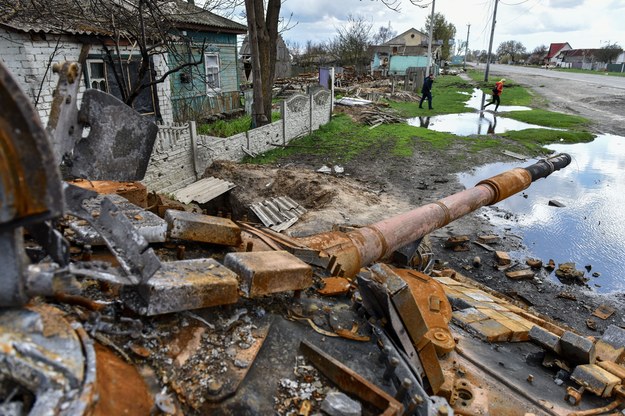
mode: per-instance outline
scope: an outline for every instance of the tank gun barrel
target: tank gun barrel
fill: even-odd
[[[482,207],[496,203],[528,188],[533,181],[546,177],[570,164],[572,158],[567,154],[560,154],[540,161],[526,168],[515,168],[479,182],[476,186],[406,212],[346,233],[335,231],[320,234],[302,239],[307,246],[324,252],[331,257],[335,257],[336,263],[340,265],[343,275],[350,277],[355,276],[361,268],[387,257],[397,250],[415,241],[419,240],[431,232],[446,225],[455,220]]]

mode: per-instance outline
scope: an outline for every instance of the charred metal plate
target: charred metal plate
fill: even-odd
[[[63,204],[60,174],[55,161],[51,144],[29,99],[24,93],[3,64],[0,62],[0,134],[0,228],[4,228],[5,224],[16,223],[22,224],[37,222],[61,215]]]
[[[223,266],[213,259],[196,259],[161,263],[162,267],[155,273],[149,281],[135,288],[128,288],[125,294],[128,305],[141,314],[149,316],[181,311],[235,303],[238,301],[238,280],[236,274]],[[132,294],[138,294],[138,298]]]
[[[4,310],[0,316],[0,384],[5,388],[15,389],[18,394],[8,396],[0,406],[0,413],[5,414],[3,410],[10,403],[30,414],[51,414],[82,415],[94,400],[94,389],[96,366],[93,344],[80,325],[68,321],[64,318],[65,313],[51,306],[41,305],[22,309]]]
[[[71,160],[70,174],[76,177],[99,180],[136,181],[144,178],[158,130],[155,123],[113,96],[98,90],[90,89],[84,93],[79,114],[79,121],[90,127],[89,135],[76,143]]]
[[[313,285],[312,274],[312,268],[287,251],[270,251],[268,252],[248,252],[228,253],[224,260],[225,266],[236,272],[241,278],[241,289],[247,296],[252,298],[274,293],[296,290],[303,290]]]
[[[86,207],[92,207],[87,201],[101,198],[97,193],[65,183],[65,197],[68,213],[88,221],[98,232],[102,237],[111,251],[119,262],[126,275],[126,284],[136,284],[147,281],[161,266],[160,261],[143,236],[139,234],[132,224],[107,197],[102,197],[96,217]]]
[[[156,243],[165,242],[167,237],[167,223],[155,214],[140,207],[130,202],[124,197],[114,194],[104,195],[100,194],[94,198],[83,201],[83,206],[85,210],[95,216],[100,215],[101,205],[105,198],[112,202],[119,212],[124,215],[141,236],[149,243]],[[74,238],[82,244],[88,244],[93,246],[106,245],[105,240],[95,228],[89,224],[86,220],[75,219],[69,221],[69,227],[75,233]]]
[[[241,229],[230,219],[176,210],[167,210],[165,214],[165,220],[168,224],[169,234],[171,238],[215,244],[230,246],[236,246],[241,244]]]

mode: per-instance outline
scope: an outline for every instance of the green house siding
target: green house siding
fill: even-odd
[[[226,111],[240,107],[239,92],[239,83],[237,67],[237,42],[236,35],[232,34],[201,32],[188,32],[187,36],[192,40],[188,42],[181,42],[176,45],[176,53],[170,53],[168,57],[169,68],[174,68],[184,63],[202,60],[201,52],[204,45],[206,54],[217,54],[219,61],[219,88],[213,89],[206,85],[206,67],[204,62],[197,65],[185,68],[170,76],[172,105],[174,110],[174,120],[185,121],[190,118],[196,118],[208,114]]]

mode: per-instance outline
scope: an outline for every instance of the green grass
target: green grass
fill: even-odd
[[[250,115],[245,115],[234,119],[226,120],[218,120],[212,123],[198,124],[197,129],[198,133],[202,135],[206,135],[218,137],[228,137],[251,130],[252,119]],[[272,112],[272,123],[280,119],[280,112]]]
[[[589,120],[583,117],[554,112],[542,109],[535,109],[528,111],[522,111],[506,112],[505,117],[532,124],[549,127],[568,129],[574,129],[585,130],[589,123]]]
[[[254,158],[246,157],[244,163],[275,163],[281,159],[295,154],[320,156],[337,164],[345,163],[364,153],[389,152],[399,158],[411,157],[417,148],[421,151],[444,151],[453,146],[459,146],[469,152],[479,152],[486,149],[498,149],[502,147],[532,156],[548,153],[545,145],[556,143],[572,143],[592,141],[594,136],[588,131],[589,121],[582,117],[553,112],[541,109],[505,113],[505,117],[540,126],[560,128],[565,130],[531,129],[509,132],[495,137],[488,135],[463,137],[399,123],[381,125],[373,129],[355,122],[349,116],[342,114],[335,115],[330,122],[312,134],[293,141],[285,147],[277,148]],[[459,92],[472,93],[474,86],[456,76],[438,76],[433,87],[433,110],[419,109],[417,102],[389,102],[390,107],[406,118],[475,111],[464,106],[468,96]],[[516,105],[531,106],[541,103],[540,99],[511,79],[507,79],[501,105]],[[483,83],[483,71],[469,70],[468,75],[476,80],[477,87],[488,93],[498,78],[487,83]]]
[[[533,156],[545,153],[545,145],[557,143],[562,144],[568,144],[584,142],[589,142],[594,139],[594,135],[586,131],[565,131],[538,129],[527,129],[518,131],[512,131],[502,134],[503,137],[513,140],[520,150],[530,153]]]
[[[454,113],[458,113],[471,111],[473,110],[464,106],[468,96],[459,92],[465,92],[470,94],[473,90],[473,86],[459,77],[451,75],[442,75],[435,78],[432,93],[433,98],[432,102],[433,110],[427,110],[427,102],[423,103],[424,109],[418,109],[418,103],[410,102],[391,102],[389,103],[392,108],[398,111],[401,116],[408,118],[412,117]]]
[[[589,74],[601,75],[614,76],[618,76],[625,77],[625,72],[613,72],[597,71],[580,69],[570,68],[554,68],[549,70],[554,70],[564,72],[582,73]]]

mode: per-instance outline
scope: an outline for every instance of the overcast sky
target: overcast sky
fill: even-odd
[[[625,47],[625,0],[499,0],[498,5],[493,50],[502,42],[510,40],[520,41],[530,53],[535,47],[552,43],[568,42],[573,49],[598,48],[609,42]],[[281,16],[287,17],[292,14],[292,21],[296,26],[283,34],[285,40],[296,41],[302,46],[309,40],[319,44],[336,36],[336,28],[346,24],[348,13],[361,16],[373,24],[373,33],[390,22],[392,29],[399,34],[413,27],[421,31],[431,11],[432,0],[421,0],[421,4],[428,4],[426,8],[415,7],[407,0],[401,0],[401,12],[390,11],[379,0],[284,0]],[[495,0],[435,0],[435,11],[443,14],[446,20],[456,26],[456,39],[464,41],[467,36],[467,25],[470,24],[469,46],[471,50],[488,50]]]

